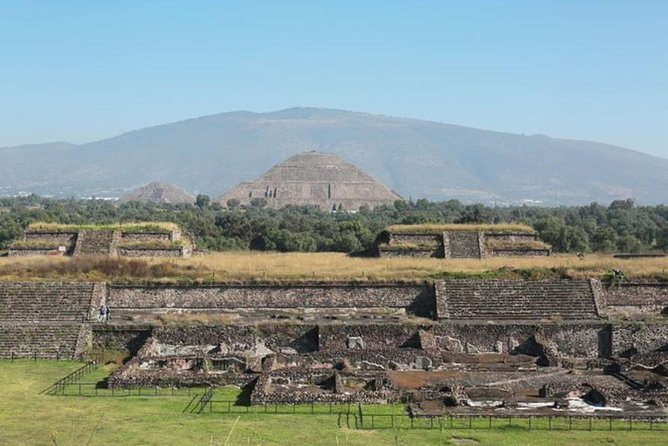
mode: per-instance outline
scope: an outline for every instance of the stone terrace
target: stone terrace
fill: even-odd
[[[43,283],[21,282],[0,282],[0,321],[63,321],[80,322],[88,317],[94,285],[93,283]]]
[[[36,355],[41,358],[74,358],[83,324],[89,317],[95,288],[94,283],[44,283],[16,282],[8,283],[0,282],[0,357],[14,356],[21,357]]]

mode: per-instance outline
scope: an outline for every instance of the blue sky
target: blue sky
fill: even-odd
[[[540,133],[557,137],[596,140],[615,144],[668,158],[668,1],[417,1],[112,1],[54,1],[0,0],[0,146],[59,140],[85,142],[152,125],[231,110],[269,111],[301,105],[336,108],[418,118],[517,133]]]

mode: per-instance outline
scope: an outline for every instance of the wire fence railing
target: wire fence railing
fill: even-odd
[[[474,415],[452,414],[443,416],[425,417],[415,417],[408,414],[386,414],[362,413],[350,413],[346,418],[346,426],[350,428],[375,430],[380,429],[437,429],[441,430],[482,429],[515,428],[529,430],[568,431],[572,430],[599,431],[664,431],[668,433],[668,416],[634,416],[562,415]]]
[[[111,388],[105,387],[101,382],[73,382],[58,386],[57,391],[50,393],[51,395],[89,397],[127,397],[131,396],[144,397],[164,397],[169,396],[190,397],[198,392],[203,390],[203,388],[187,387],[175,387],[145,386],[117,388]]]
[[[82,366],[55,382],[40,393],[45,394],[56,394],[60,391],[64,390],[65,386],[71,385],[89,373],[97,369],[97,361],[92,360],[88,362]]]

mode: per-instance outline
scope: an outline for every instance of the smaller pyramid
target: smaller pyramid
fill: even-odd
[[[179,187],[167,182],[152,182],[138,188],[132,190],[124,195],[119,199],[119,203],[126,203],[132,201],[156,203],[157,204],[193,204],[195,201],[195,197]]]
[[[307,152],[295,155],[275,166],[256,180],[241,183],[218,199],[223,206],[227,205],[228,200],[236,199],[243,205],[248,205],[255,199],[265,199],[268,207],[277,209],[288,205],[303,206],[312,206],[325,211],[341,210],[354,212],[364,205],[370,208],[393,203],[403,198],[371,177],[354,165],[331,153]]]

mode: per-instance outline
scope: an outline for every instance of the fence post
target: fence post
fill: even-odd
[[[572,416],[570,415],[568,416],[569,424],[569,430],[572,430]]]
[[[548,431],[551,431],[551,425],[552,423],[551,424],[552,417],[550,416],[552,415],[548,416]]]
[[[469,415],[469,429],[472,429],[472,415]]]
[[[530,415],[528,418],[528,428],[530,432],[532,428],[532,418]]]
[[[592,431],[592,418],[590,415],[589,420],[589,431]]]
[[[629,431],[632,431],[632,417],[629,417]]]
[[[609,431],[612,431],[612,417],[610,417],[609,420]]]

